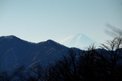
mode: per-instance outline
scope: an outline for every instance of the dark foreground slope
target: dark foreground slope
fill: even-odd
[[[14,36],[2,36],[4,37],[0,37],[0,70],[4,71],[8,70],[10,71],[15,69],[21,66],[31,67],[33,65],[37,63],[41,64],[41,65],[45,66],[59,59],[63,56],[67,54],[68,54],[69,48],[66,47],[55,42],[51,40],[43,41],[45,42],[36,43],[32,43],[22,40],[21,39]]]
[[[118,48],[113,50],[108,50],[104,48],[99,49],[95,49],[92,47],[89,49],[84,51],[76,48],[68,48],[58,43],[51,40],[43,41],[45,42],[35,43],[31,43],[20,39],[14,36],[3,36],[5,37],[0,37],[0,81],[122,81],[122,48]]]

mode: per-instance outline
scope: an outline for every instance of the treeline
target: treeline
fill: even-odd
[[[72,47],[69,51],[70,53],[70,54],[66,56],[62,57],[64,58],[60,60],[55,63],[56,64],[49,65],[49,67],[41,67],[41,65],[37,64],[28,69],[24,68],[26,67],[21,67],[15,70],[11,75],[6,72],[1,72],[0,75],[0,81],[122,81],[122,39],[117,37],[114,40],[110,41],[108,41],[108,45],[103,44],[101,48],[97,49],[93,46],[89,47],[90,48],[86,51],[82,51],[81,53],[77,54]]]

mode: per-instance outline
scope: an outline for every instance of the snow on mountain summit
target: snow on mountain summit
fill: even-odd
[[[74,47],[84,49],[88,47],[90,45],[96,42],[89,37],[83,34],[76,34],[78,35],[73,35],[68,37],[64,39],[61,43],[69,47]]]

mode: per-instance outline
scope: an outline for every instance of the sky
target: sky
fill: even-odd
[[[107,28],[107,24],[120,28],[122,27],[122,0],[0,0],[0,36],[13,35],[29,41],[36,42],[45,41],[43,40],[51,39],[56,41],[60,41],[69,36],[77,34],[82,33],[95,40],[95,41],[102,42],[109,39],[110,37],[105,32],[105,31]]]

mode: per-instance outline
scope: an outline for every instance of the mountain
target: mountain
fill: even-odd
[[[30,67],[37,63],[41,64],[42,66],[46,66],[51,63],[54,63],[55,61],[60,59],[65,55],[69,53],[69,48],[66,47],[52,40],[49,40],[37,43],[32,43],[21,39],[15,36],[11,36],[13,35],[9,36],[4,36],[0,37],[0,70],[3,71],[11,71],[21,66],[25,66],[29,68]]]
[[[95,43],[97,43],[89,37],[83,34],[76,34],[78,35],[73,35],[66,38],[65,37],[63,41],[61,41],[62,44],[67,46],[68,47],[75,47],[83,49],[85,49],[89,47],[89,45],[91,45]]]

